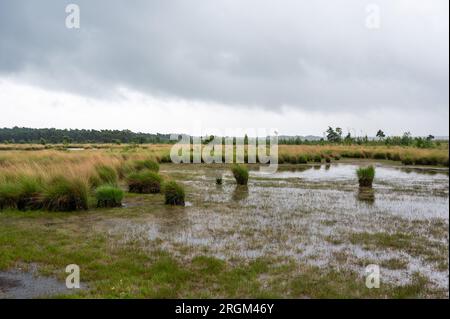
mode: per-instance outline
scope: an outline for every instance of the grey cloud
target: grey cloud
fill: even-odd
[[[91,95],[109,96],[117,86],[123,86],[154,95],[215,102],[243,106],[258,106],[275,110],[284,105],[310,110],[329,110],[358,111],[382,107],[395,109],[426,108],[448,108],[448,2],[444,0],[425,5],[423,1],[377,1],[381,10],[381,29],[371,31],[364,26],[366,2],[358,0],[318,1],[207,0],[189,1],[178,0],[130,1],[59,1],[1,0],[0,5],[0,74],[11,75],[39,86]],[[81,30],[65,29],[65,6],[71,2],[79,4],[81,11]]]

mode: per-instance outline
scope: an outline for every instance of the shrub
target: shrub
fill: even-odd
[[[168,181],[164,186],[165,204],[172,205],[184,206],[185,204],[185,192],[183,187],[175,182],[176,181]]]
[[[18,184],[12,181],[6,181],[8,182],[4,182],[0,183],[0,209],[13,208],[17,208],[17,203],[20,197],[20,192],[21,192],[20,188]]]
[[[300,164],[306,164],[307,162],[307,157],[304,155],[299,155],[297,159],[297,162]]]
[[[52,179],[44,189],[43,198],[43,206],[50,211],[65,211],[88,210],[88,185],[78,178],[69,179],[63,176],[59,176]]]
[[[367,167],[357,169],[356,173],[359,181],[359,185],[362,187],[372,187],[372,183],[375,176],[375,169],[372,165]]]
[[[161,190],[161,184],[162,180],[161,176],[154,172],[149,170],[143,170],[145,171],[135,172],[129,175],[127,179],[130,192],[137,193],[142,193],[146,194],[153,193],[159,193]]]
[[[232,166],[232,171],[234,178],[235,178],[238,185],[247,185],[249,176],[249,173],[247,168],[241,165],[237,164],[236,164]]]
[[[97,207],[118,207],[122,206],[122,201],[124,193],[123,192],[120,188],[113,186],[109,185],[105,185],[98,188],[97,187],[95,194],[97,201]]]
[[[222,177],[217,177],[216,180],[216,184],[218,185],[222,185],[223,184],[223,180]]]
[[[134,168],[139,171],[142,170],[146,169],[157,173],[158,171],[159,173],[159,168],[160,168],[158,163],[152,160],[138,160],[134,162]]]

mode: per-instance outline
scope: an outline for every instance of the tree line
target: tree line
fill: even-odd
[[[170,134],[163,134],[135,133],[129,130],[96,130],[74,129],[65,129],[45,128],[41,129],[17,127],[11,128],[0,128],[0,143],[35,143],[42,144],[73,143],[137,143],[141,144],[148,143],[170,143]]]

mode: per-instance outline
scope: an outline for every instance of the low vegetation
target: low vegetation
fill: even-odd
[[[162,177],[153,171],[147,169],[142,171],[131,173],[127,178],[128,185],[129,189],[129,192],[136,193],[150,194],[151,193],[160,193],[161,189]]]
[[[237,184],[240,185],[247,185],[249,176],[249,172],[247,168],[245,166],[237,164],[236,164],[232,166],[232,172]]]
[[[109,207],[121,207],[122,205],[122,201],[124,194],[124,193],[120,188],[113,186],[109,185],[105,185],[96,189],[95,193],[97,201],[97,207],[102,207],[100,208]]]
[[[172,205],[180,206],[184,206],[185,204],[185,192],[184,187],[174,181],[170,181],[166,183],[165,182],[164,188],[165,204]]]
[[[374,166],[370,165],[371,166],[358,168],[356,172],[358,179],[360,187],[372,187],[372,185],[375,175],[375,170]]]
[[[70,179],[64,176],[57,176],[52,179],[45,187],[43,194],[43,207],[50,211],[61,211],[65,212],[69,211],[86,210],[88,209],[88,200],[89,188],[86,182],[79,178],[74,178]]]

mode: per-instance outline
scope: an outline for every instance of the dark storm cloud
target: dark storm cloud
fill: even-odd
[[[344,110],[361,111],[381,107],[403,110],[423,107],[441,109],[448,107],[448,1],[375,1],[381,9],[381,28],[376,30],[365,28],[366,1],[263,1],[259,0],[175,1],[70,1],[79,5],[81,10],[81,28],[77,30],[65,28],[65,6],[70,2],[50,1],[1,0],[0,5],[0,74],[13,76],[39,86],[91,95],[109,96],[119,85],[154,95],[217,102],[231,105],[256,106],[274,109],[287,105],[308,110]]]

